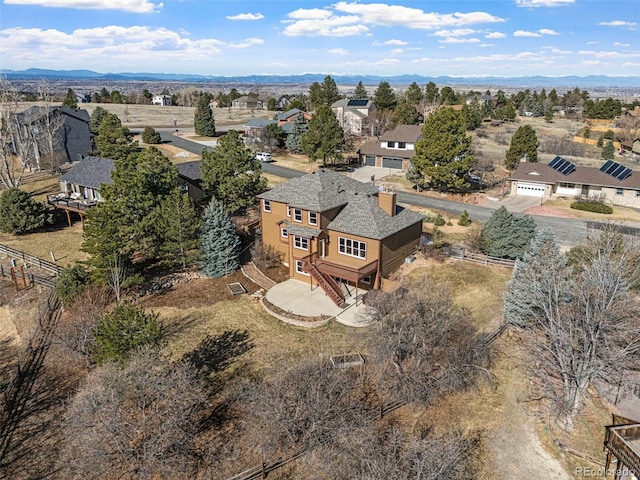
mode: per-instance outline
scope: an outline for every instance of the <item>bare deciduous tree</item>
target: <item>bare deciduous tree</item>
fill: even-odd
[[[393,121],[393,110],[389,109],[375,109],[369,116],[369,122],[371,126],[373,135],[379,138],[383,133],[389,129]]]
[[[21,184],[22,178],[30,162],[30,155],[33,155],[33,143],[29,130],[23,129],[20,125],[18,114],[19,113],[18,96],[9,82],[5,78],[0,78],[0,180],[5,188],[16,188]]]
[[[637,355],[640,350],[640,306],[631,288],[637,285],[640,262],[638,252],[622,235],[611,230],[589,239],[586,244],[573,251],[570,263],[559,250],[552,230],[543,230],[534,239],[530,253],[517,262],[505,296],[504,316],[507,321],[523,331],[527,348],[531,355],[531,370],[540,396],[549,399],[552,412],[563,426],[571,429],[573,419],[582,407],[589,387],[597,380],[606,382],[617,381],[623,371],[640,367]]]
[[[61,468],[65,478],[137,478],[141,479],[162,478],[194,478],[197,459],[194,442],[197,420],[205,396],[193,368],[185,362],[171,363],[158,353],[149,350],[138,353],[124,369],[110,363],[98,368],[88,376],[84,386],[73,399],[64,421],[65,442],[61,460]]]

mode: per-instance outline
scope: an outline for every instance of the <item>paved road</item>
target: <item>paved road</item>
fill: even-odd
[[[410,205],[441,210],[456,216],[466,210],[473,220],[484,222],[492,215],[493,211],[501,206],[501,202],[497,202],[489,207],[462,203],[420,195],[416,193],[404,192],[398,192],[398,202]],[[532,215],[539,229],[550,227],[554,230],[558,242],[561,246],[568,247],[583,242],[589,231],[603,228],[604,222],[589,221],[573,218],[563,218]],[[200,154],[205,147],[197,143],[173,135],[173,131],[160,131],[163,140],[190,152]],[[263,172],[289,179],[304,175],[304,173],[271,163],[262,163]],[[640,224],[629,222],[624,222],[624,233],[636,236],[640,235]]]

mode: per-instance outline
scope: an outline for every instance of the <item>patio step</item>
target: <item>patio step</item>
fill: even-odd
[[[339,306],[344,303],[345,299],[339,286],[331,276],[326,275],[321,272],[312,264],[308,262],[304,262],[304,270],[312,276],[323,290],[328,295],[335,305]]]

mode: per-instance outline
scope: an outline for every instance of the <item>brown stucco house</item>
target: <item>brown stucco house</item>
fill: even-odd
[[[260,195],[260,226],[263,244],[272,247],[282,254],[284,264],[288,266],[290,277],[321,287],[337,305],[344,301],[345,293],[360,288],[379,288],[382,279],[394,271],[414,252],[420,241],[422,230],[422,215],[396,205],[396,195],[392,192],[381,191],[373,184],[359,182],[336,172],[322,169],[307,175],[289,180]]]

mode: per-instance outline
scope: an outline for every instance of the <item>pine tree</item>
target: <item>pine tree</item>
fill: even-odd
[[[343,158],[342,154],[342,150],[344,146],[344,132],[337,119],[330,107],[326,105],[322,105],[316,112],[309,122],[307,131],[302,137],[302,146],[303,150],[309,157],[310,161],[322,160],[325,165],[328,162],[335,163]]]
[[[465,209],[462,214],[459,217],[458,221],[458,225],[463,226],[468,226],[472,223],[469,214]]]
[[[505,207],[501,207],[495,211],[483,227],[481,233],[482,249],[485,254],[496,257],[513,259],[520,258],[529,248],[532,239],[536,232],[536,225],[534,220],[528,216],[518,217],[507,211]]]
[[[422,129],[422,138],[417,142],[415,147],[416,153],[412,161],[416,171],[420,173],[427,183],[439,190],[467,188],[469,185],[466,176],[476,161],[471,152],[471,137],[466,134],[466,127],[462,113],[451,108],[440,108],[431,114],[426,120]]]
[[[99,134],[99,128],[102,121],[109,113],[105,108],[97,106],[93,111],[90,117],[89,127],[91,132],[95,134]]]
[[[200,240],[202,268],[204,274],[210,277],[220,277],[228,275],[239,268],[240,241],[235,231],[233,224],[229,218],[222,204],[213,198],[205,210],[203,217],[202,231]]]
[[[34,201],[28,193],[17,188],[11,188],[3,191],[0,195],[0,231],[17,235],[23,235],[41,228],[46,224],[51,222],[51,215],[43,204]]]
[[[423,93],[419,85],[414,81],[408,88],[405,94],[405,98],[408,103],[414,106],[420,105],[423,99]]]
[[[78,108],[77,103],[76,96],[74,92],[71,88],[69,88],[65,97],[62,104],[64,106],[66,106],[74,110]]]
[[[162,258],[168,263],[181,265],[183,269],[188,266],[198,243],[198,236],[201,220],[190,197],[176,188],[169,194],[160,207],[163,241],[161,246]]]
[[[287,137],[285,144],[285,147],[292,152],[298,154],[303,153],[302,144],[302,137],[306,132],[308,128],[307,122],[304,117],[304,114],[301,113],[297,114],[292,123],[291,131]]]
[[[143,142],[150,145],[157,144],[161,143],[161,137],[160,133],[156,131],[153,127],[145,127],[145,128],[141,136]]]
[[[243,210],[255,204],[256,200],[255,196],[265,190],[267,185],[266,179],[261,176],[261,166],[252,151],[248,149],[239,133],[235,130],[231,130],[219,140],[215,149],[211,151],[207,150],[203,151],[201,166],[202,185],[206,193],[214,197],[223,203],[227,211],[232,214]]]
[[[615,149],[612,142],[610,141],[603,147],[601,155],[604,160],[613,160],[614,158],[615,153]]]
[[[388,82],[382,80],[377,88],[374,93],[374,102],[377,108],[382,110],[387,109],[392,109],[396,107],[397,101],[396,96]]]
[[[512,138],[510,146],[506,153],[505,160],[505,166],[510,170],[514,170],[522,158],[526,156],[527,162],[537,162],[537,151],[539,144],[535,130],[529,125],[525,125],[518,128]]]
[[[216,132],[214,119],[212,110],[210,106],[210,102],[213,98],[211,94],[205,93],[200,96],[194,116],[194,125],[195,133],[198,135],[213,137]]]
[[[116,160],[125,158],[137,152],[137,142],[133,142],[128,128],[124,126],[118,116],[114,114],[106,114],[101,121],[98,130],[98,134],[95,138],[96,151],[99,156]]]
[[[353,97],[351,98],[356,99],[368,99],[368,94],[366,89],[362,81],[359,81],[354,91]]]

